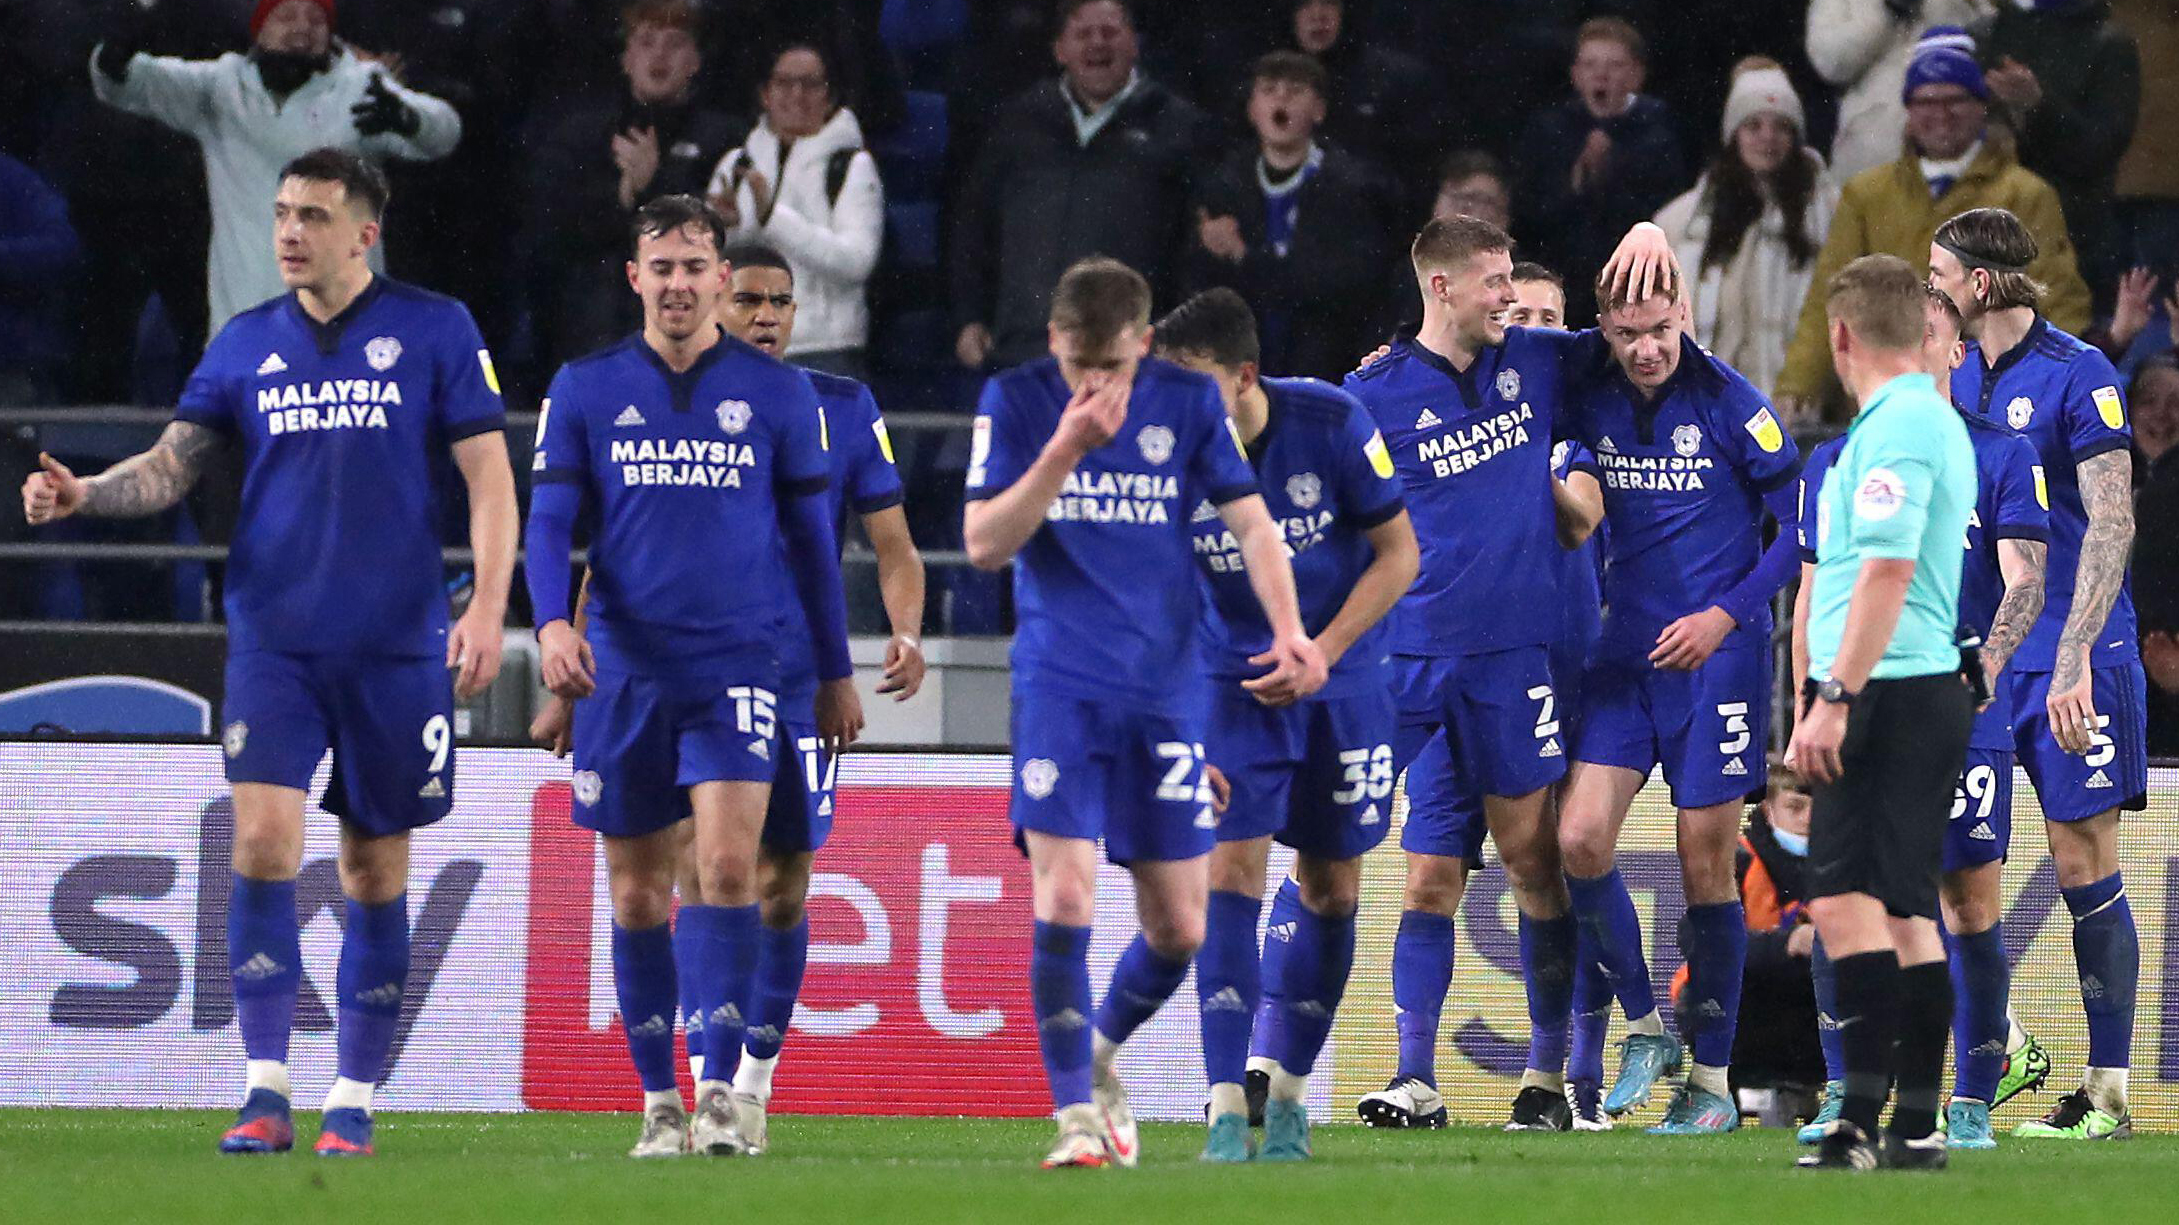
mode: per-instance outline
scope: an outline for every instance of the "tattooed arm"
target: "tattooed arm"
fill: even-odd
[[[2080,548],[2070,611],[2058,646],[2048,702],[2054,738],[2068,752],[2085,753],[2089,749],[2095,725],[2089,659],[2094,644],[2123,585],[2134,533],[2130,449],[2121,448],[2095,455],[2078,463],[2077,474],[2088,522]]]
[[[185,421],[173,421],[150,450],[123,460],[92,479],[79,478],[52,456],[40,454],[41,470],[28,477],[23,489],[26,519],[34,525],[80,513],[96,517],[140,517],[158,513],[176,504],[200,476],[211,453],[221,445],[220,436],[210,428]]]
[[[2045,600],[2045,570],[2048,545],[2042,541],[2006,537],[1998,542],[1999,566],[2006,586],[1981,650],[1983,669],[1993,692],[2012,654],[2040,616]]]

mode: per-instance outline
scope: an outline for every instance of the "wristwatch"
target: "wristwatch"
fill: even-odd
[[[1850,708],[1857,695],[1849,691],[1836,678],[1826,678],[1815,685],[1815,696],[1821,701]]]

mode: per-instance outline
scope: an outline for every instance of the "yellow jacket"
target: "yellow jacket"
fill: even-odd
[[[2078,335],[2090,322],[2090,292],[2079,272],[2057,194],[2046,181],[2019,165],[2011,149],[2000,140],[1988,140],[1975,160],[1941,198],[1932,200],[1917,157],[1910,152],[1891,164],[1864,171],[1847,182],[1816,265],[1774,394],[1777,398],[1822,396],[1835,384],[1826,333],[1825,288],[1832,276],[1855,258],[1872,253],[1893,253],[1925,272],[1932,237],[1938,226],[1954,215],[1977,207],[2002,207],[2016,214],[2036,237],[2041,253],[2028,272],[2048,290],[2040,310],[2055,326]]]

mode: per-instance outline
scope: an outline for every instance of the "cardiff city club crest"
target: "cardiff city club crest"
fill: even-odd
[[[716,416],[720,428],[728,434],[737,435],[745,431],[751,419],[751,407],[746,401],[731,399],[721,401],[716,408]]]
[[[2035,408],[2029,397],[2020,396],[2013,399],[2007,406],[2006,413],[2008,423],[2016,431],[2025,429],[2031,422]]]
[[[1677,454],[1682,457],[1692,457],[1699,451],[1701,444],[1701,432],[1698,426],[1687,424],[1675,428],[1672,437],[1673,445]]]
[[[245,749],[249,730],[246,722],[238,720],[228,723],[223,731],[222,742],[224,753],[230,759],[238,758]]]
[[[367,362],[373,370],[383,372],[391,368],[398,360],[403,349],[398,339],[388,336],[379,336],[366,343],[365,352]]]
[[[1495,382],[1495,389],[1501,398],[1508,401],[1518,400],[1521,391],[1522,381],[1517,369],[1509,367],[1498,371]]]
[[[574,773],[571,780],[571,788],[574,800],[586,807],[594,807],[602,797],[602,777],[594,771],[582,770]]]
[[[1284,488],[1289,499],[1297,509],[1306,510],[1314,508],[1321,501],[1322,485],[1320,478],[1312,472],[1301,472],[1290,477]]]
[[[1049,796],[1056,785],[1059,773],[1056,763],[1046,758],[1036,758],[1025,762],[1021,770],[1021,779],[1024,791],[1032,798],[1041,799]]]
[[[1174,433],[1167,427],[1160,425],[1151,425],[1142,429],[1138,435],[1138,444],[1145,459],[1153,465],[1162,465],[1171,458],[1176,442]]]

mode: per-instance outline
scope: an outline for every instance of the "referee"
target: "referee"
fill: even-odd
[[[1947,1150],[1935,1122],[1952,994],[1936,920],[1942,839],[1969,736],[1973,705],[1956,636],[1963,539],[1976,493],[1975,461],[1964,424],[1921,367],[1926,291],[1910,265],[1893,256],[1872,254],[1849,263],[1827,286],[1827,328],[1836,371],[1861,408],[1819,497],[1817,553],[1808,625],[1809,674],[1787,761],[1816,784],[1810,851],[1810,910],[1836,969],[1838,1010],[1846,1061],[1844,1108],[1816,1152],[1800,1160],[1808,1168],[1943,1168]],[[1896,1073],[1899,1099],[1880,1153],[1875,1143],[1878,1115]]]

